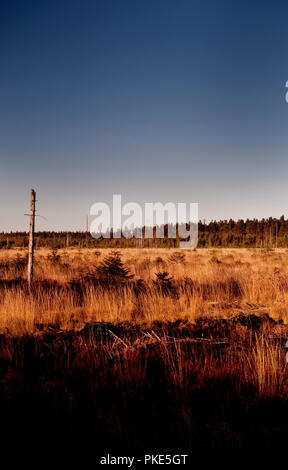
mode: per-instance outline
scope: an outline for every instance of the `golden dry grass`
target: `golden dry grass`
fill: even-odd
[[[249,441],[262,432],[260,442],[270,445],[274,438],[270,423],[254,422],[253,413],[262,413],[262,405],[268,412],[281,414],[277,426],[278,437],[285,434],[288,411],[288,368],[285,358],[285,343],[288,336],[288,250],[224,249],[184,251],[185,259],[173,255],[177,250],[157,249],[121,250],[122,259],[134,275],[134,279],[116,287],[89,283],[72,288],[68,282],[94,270],[111,250],[70,250],[63,251],[36,250],[35,283],[32,293],[27,290],[25,251],[0,250],[0,357],[4,372],[0,391],[4,398],[3,409],[14,407],[18,395],[25,397],[31,389],[45,410],[47,393],[51,398],[52,407],[59,422],[71,432],[63,410],[68,409],[76,423],[73,429],[87,429],[108,447],[137,436],[140,448],[147,441],[152,448],[167,442],[167,436],[171,436],[171,446],[184,444],[188,447],[249,447]],[[87,335],[81,329],[86,322],[112,323],[118,336],[109,335],[108,342],[98,335],[97,328]],[[153,282],[156,273],[166,271],[173,277],[174,291],[162,292]],[[143,279],[145,290],[135,291],[135,281]],[[87,400],[90,408],[84,427],[79,417],[86,414]],[[151,419],[158,423],[158,433],[151,434]],[[258,318],[265,319],[255,326]],[[247,320],[254,322],[254,326],[247,324]],[[143,438],[143,428],[148,430]],[[100,419],[99,428],[94,424]]]
[[[57,323],[64,329],[78,328],[87,321],[108,321],[112,322],[127,321],[135,323],[183,319],[193,322],[197,317],[205,315],[228,317],[238,312],[268,313],[273,319],[288,321],[288,250],[224,249],[203,249],[183,251],[185,258],[183,262],[172,262],[171,257],[176,250],[158,249],[128,249],[120,250],[123,260],[137,279],[143,279],[149,288],[142,294],[136,296],[132,287],[128,285],[117,291],[87,285],[80,302],[77,292],[66,287],[68,282],[95,268],[109,252],[109,250],[59,250],[56,255],[49,250],[36,250],[35,263],[35,274],[36,288],[31,296],[22,285],[1,289],[0,306],[0,332],[8,331],[17,334],[33,332],[36,324],[42,323],[46,324]],[[21,278],[25,279],[25,251],[4,250],[0,251],[0,280],[5,281]],[[153,280],[158,271],[167,271],[180,291],[178,297],[160,295],[153,287]],[[37,282],[56,281],[63,289],[50,291]],[[188,289],[189,282],[193,287]]]

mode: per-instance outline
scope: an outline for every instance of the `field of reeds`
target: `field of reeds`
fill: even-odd
[[[29,422],[29,434],[33,436],[47,434],[51,437],[90,440],[99,454],[108,451],[120,452],[123,448],[146,452],[152,449],[239,448],[263,446],[273,447],[282,446],[288,435],[288,367],[286,361],[286,343],[288,336],[288,250],[238,249],[199,249],[195,250],[151,249],[124,249],[120,251],[86,249],[36,250],[33,288],[29,291],[26,280],[27,251],[23,250],[0,250],[0,414],[6,436],[24,436]]]

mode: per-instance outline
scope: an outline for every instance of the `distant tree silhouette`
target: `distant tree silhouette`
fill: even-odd
[[[273,248],[276,244],[276,230],[277,232],[277,247],[288,248],[288,221],[282,215],[279,220],[271,217],[267,219],[252,219],[233,221],[235,220],[212,221],[208,223],[199,222],[198,227],[198,247],[236,247]],[[118,239],[100,237],[99,239],[95,239],[89,236],[84,232],[37,232],[35,236],[36,248],[46,247],[55,250],[62,248],[72,247],[77,248],[87,247],[96,249],[110,247],[111,249],[131,247],[137,247],[137,239],[134,237],[127,239],[123,237]],[[0,234],[0,249],[9,249],[17,247],[24,248],[28,246],[28,236],[27,232],[16,232],[5,233]],[[164,232],[165,236],[159,239],[155,238],[156,233],[156,229],[153,229],[154,238],[144,239],[143,242],[144,247],[167,248],[179,249],[179,234],[173,239],[168,238],[168,226],[164,226]]]

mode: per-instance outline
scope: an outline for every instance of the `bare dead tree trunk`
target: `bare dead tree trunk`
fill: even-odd
[[[30,216],[30,220],[29,237],[28,262],[28,285],[30,289],[32,287],[33,277],[33,272],[34,250],[34,241],[35,219],[35,209],[36,193],[33,188],[31,191]]]

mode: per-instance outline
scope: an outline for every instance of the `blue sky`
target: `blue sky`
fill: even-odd
[[[199,214],[202,219],[246,218],[288,215],[287,193],[288,105],[285,100],[285,84],[288,79],[288,54],[287,1],[192,1],[149,0],[15,1],[0,1],[0,157],[1,161],[0,194],[1,231],[26,229],[28,220],[23,215],[29,207],[29,191],[32,186],[37,190],[39,212],[49,220],[37,220],[37,229],[83,229],[90,206],[96,201],[111,202],[113,194],[122,194],[124,202],[181,201],[199,202]]]

